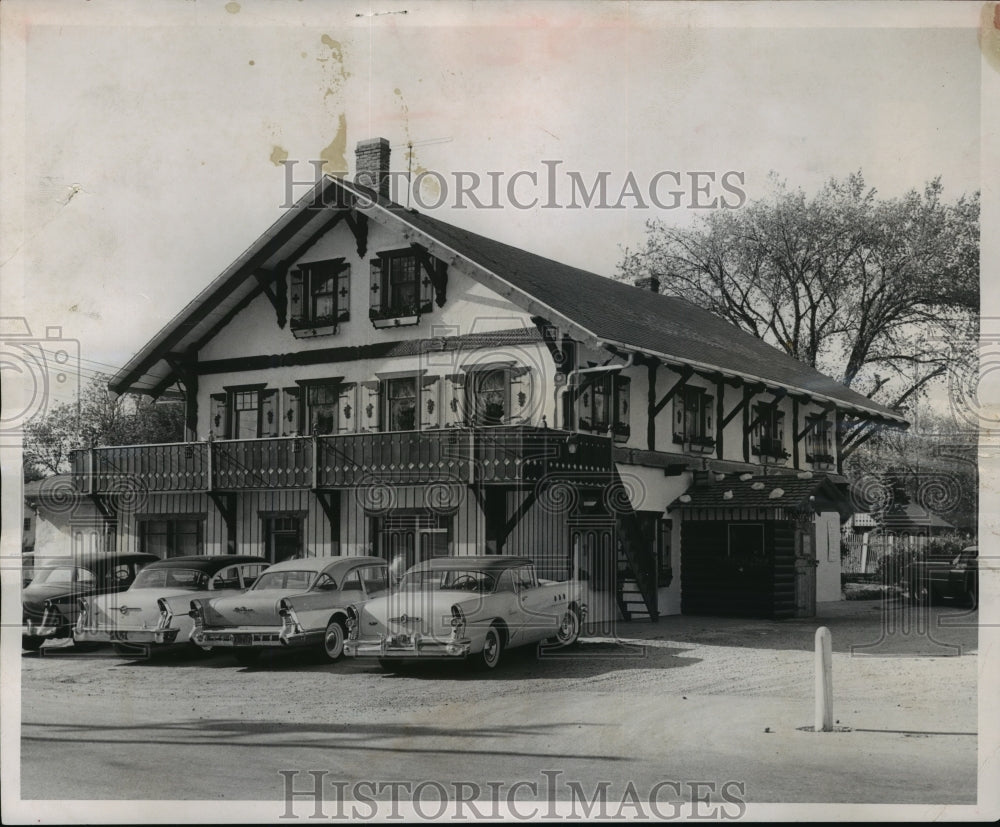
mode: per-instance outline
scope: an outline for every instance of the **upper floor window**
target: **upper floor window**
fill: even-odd
[[[306,386],[306,399],[308,434],[313,435],[337,434],[338,426],[339,385],[328,383]]]
[[[751,441],[751,452],[756,455],[781,459],[787,458],[788,454],[784,446],[784,412],[780,411],[776,405],[762,405],[754,405],[753,414],[753,420],[756,424],[752,430]]]
[[[579,408],[578,425],[579,429],[602,433],[612,432],[615,438],[623,441],[628,439],[630,432],[629,412],[630,406],[630,379],[617,373],[610,372],[593,375],[586,380],[579,394]]]
[[[278,435],[277,398],[277,389],[268,389],[262,385],[252,385],[226,388],[225,393],[211,394],[211,413],[210,430],[213,438],[224,439],[251,439]]]
[[[300,265],[291,271],[291,327],[296,336],[318,335],[335,332],[337,324],[349,319],[350,277],[350,266],[343,258]]]
[[[386,380],[386,405],[386,430],[395,431],[408,431],[417,429],[417,408],[418,402],[416,377],[405,377]]]
[[[259,391],[240,391],[233,394],[233,423],[232,438],[239,439],[257,438],[259,436],[260,396]]]
[[[371,260],[371,300],[369,317],[378,326],[398,325],[404,320],[411,324],[416,322],[421,314],[429,311],[432,305],[433,289],[431,280],[416,253],[410,247],[402,250],[380,253],[377,259]]]
[[[714,398],[702,388],[691,386],[685,386],[674,399],[673,443],[682,444],[686,443],[696,448],[714,448],[715,444],[714,421],[713,423]]]
[[[808,429],[806,440],[806,461],[813,463],[834,463],[832,423],[824,414],[808,416],[806,421]]]
[[[471,372],[467,381],[467,387],[471,392],[469,396],[469,409],[473,424],[482,425],[499,425],[504,423],[508,417],[509,407],[509,370],[505,368],[491,368]]]

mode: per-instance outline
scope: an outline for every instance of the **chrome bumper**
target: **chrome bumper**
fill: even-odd
[[[22,636],[27,637],[54,637],[59,628],[46,623],[47,618],[43,616],[42,620],[37,623],[29,619],[25,621],[22,627]]]
[[[322,640],[323,632],[287,632],[281,627],[264,627],[238,630],[218,629],[199,629],[192,633],[191,640],[197,645],[203,648],[295,647],[308,645]]]
[[[151,644],[166,645],[174,643],[179,633],[178,629],[161,629],[154,630],[146,629],[105,630],[91,629],[76,629],[73,634],[74,641],[89,642]]]
[[[457,640],[443,640],[436,638],[424,638],[418,635],[407,638],[382,636],[377,640],[346,640],[344,646],[344,654],[351,657],[373,657],[389,659],[422,658],[466,658],[471,652],[471,641],[461,639]]]

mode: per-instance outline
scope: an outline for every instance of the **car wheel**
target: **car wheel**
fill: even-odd
[[[909,589],[909,599],[912,604],[933,603],[933,592],[929,590],[926,586],[921,586],[911,582]]]
[[[333,619],[327,626],[324,634],[323,645],[324,652],[328,660],[334,662],[338,661],[343,655],[344,643],[346,635],[346,629],[343,623],[340,619]]]
[[[233,653],[236,660],[240,665],[247,667],[255,665],[259,659],[261,650],[252,648],[236,648]]]
[[[22,635],[22,649],[26,651],[35,652],[39,650],[44,642],[45,637]]]
[[[578,642],[580,631],[580,616],[576,609],[572,608],[567,608],[562,617],[556,634],[552,641],[561,647],[567,647],[572,646]]]
[[[473,662],[476,667],[482,670],[487,671],[495,669],[500,663],[503,647],[503,638],[500,630],[495,623],[487,630],[484,642],[483,650],[476,655]]]

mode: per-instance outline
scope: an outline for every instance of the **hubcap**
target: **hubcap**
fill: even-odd
[[[337,657],[342,649],[343,639],[338,625],[334,624],[327,630],[325,641],[325,646],[327,654],[332,657]]]
[[[484,649],[484,659],[490,664],[495,663],[498,652],[498,641],[495,632],[490,632],[487,636]]]

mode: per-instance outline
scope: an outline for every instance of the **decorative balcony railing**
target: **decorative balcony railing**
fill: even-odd
[[[526,426],[367,433],[316,437],[292,437],[136,446],[117,446],[73,451],[72,472],[76,489],[88,494],[116,495],[138,488],[150,492],[217,491],[350,488],[376,482],[394,485],[420,485],[439,481],[500,484],[537,481],[547,476],[582,477],[612,471],[612,442],[611,438]]]

